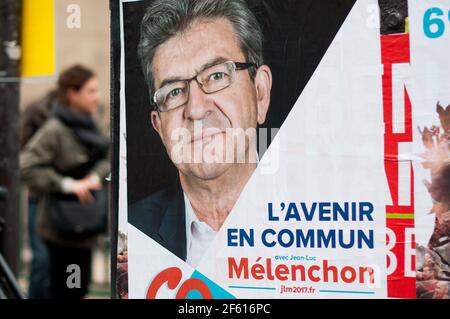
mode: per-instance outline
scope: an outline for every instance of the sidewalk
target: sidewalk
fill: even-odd
[[[110,258],[109,247],[106,238],[101,238],[98,245],[93,253],[92,279],[90,286],[90,291],[86,298],[87,299],[110,299]],[[21,260],[21,265],[18,280],[20,286],[24,292],[28,292],[28,276],[31,259],[31,251],[27,243],[22,249]]]

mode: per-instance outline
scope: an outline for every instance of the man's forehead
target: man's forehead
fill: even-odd
[[[217,19],[201,20],[195,21],[184,31],[172,37],[162,44],[156,49],[152,64],[156,88],[163,81],[168,78],[183,78],[190,77],[203,69],[207,66],[221,60],[239,60],[240,63],[244,59],[244,55],[240,47],[239,42],[232,25],[226,18],[215,18]]]

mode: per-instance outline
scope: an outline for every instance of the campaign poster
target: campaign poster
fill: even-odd
[[[113,126],[114,158],[112,209],[115,244],[113,251],[114,296],[122,299],[272,298],[414,298],[419,297],[419,281],[429,276],[424,264],[443,262],[446,213],[449,209],[445,197],[445,158],[438,165],[433,162],[438,144],[448,154],[443,118],[450,102],[445,100],[449,81],[439,61],[429,58],[431,47],[417,34],[424,7],[409,4],[409,15],[402,33],[388,34],[381,31],[382,21],[378,1],[164,0],[112,1]],[[427,297],[437,297],[435,290],[447,291],[441,270],[424,289],[434,292]],[[437,229],[439,248],[431,243],[433,220],[445,222]],[[442,49],[442,60],[449,45],[444,33],[436,49]],[[422,61],[433,61],[432,67],[415,67]],[[435,83],[429,91],[420,92],[428,87],[430,79]],[[422,84],[415,76],[424,76]],[[435,35],[435,25],[428,31]]]

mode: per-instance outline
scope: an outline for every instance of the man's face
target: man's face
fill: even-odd
[[[236,71],[234,81],[229,87],[215,93],[205,94],[195,80],[190,82],[189,100],[183,105],[167,112],[158,113],[154,110],[151,114],[152,124],[159,134],[169,154],[177,167],[183,174],[206,180],[214,179],[222,175],[233,165],[240,165],[235,163],[213,162],[205,162],[201,154],[208,156],[221,154],[218,158],[225,158],[224,154],[231,149],[225,142],[225,130],[240,128],[245,129],[256,128],[257,124],[264,122],[270,98],[271,75],[268,66],[263,66],[258,69],[255,81],[252,80],[247,70]],[[195,21],[183,32],[171,38],[157,48],[153,61],[153,74],[156,91],[167,80],[191,78],[210,65],[222,61],[247,62],[234,33],[231,23],[225,19]],[[173,158],[182,144],[183,161],[179,163]],[[180,143],[179,135],[180,129],[189,132],[190,138],[185,139]],[[249,150],[248,139],[244,150],[248,159]],[[200,154],[201,161],[194,160],[194,154]]]

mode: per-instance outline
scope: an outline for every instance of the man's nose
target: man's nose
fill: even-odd
[[[199,120],[204,119],[211,110],[212,106],[212,102],[209,99],[206,93],[203,92],[198,83],[195,80],[191,82],[189,90],[189,98],[185,106],[184,111],[185,118],[193,120]]]

